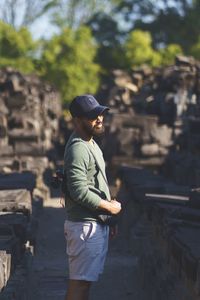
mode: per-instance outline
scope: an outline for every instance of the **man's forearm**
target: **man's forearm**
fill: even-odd
[[[99,204],[99,208],[108,212],[112,214],[118,214],[120,212],[121,208],[121,203],[115,200],[111,200],[111,201],[104,200],[102,199]]]

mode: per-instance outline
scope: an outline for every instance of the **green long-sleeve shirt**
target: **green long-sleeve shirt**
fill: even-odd
[[[64,169],[66,176],[66,182],[70,197],[66,199],[67,218],[72,221],[91,220],[97,220],[95,214],[99,205],[101,199],[105,199],[110,200],[110,195],[108,186],[105,180],[94,159],[93,154],[94,154],[102,171],[103,171],[105,176],[105,164],[101,150],[95,141],[93,139],[90,143],[83,140],[74,133],[73,133],[66,144],[64,158]]]

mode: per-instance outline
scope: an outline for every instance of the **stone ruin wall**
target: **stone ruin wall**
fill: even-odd
[[[199,211],[199,192],[200,176],[199,169],[200,161],[199,154],[200,138],[199,134],[200,112],[200,64],[192,58],[177,57],[175,65],[160,69],[141,68],[128,73],[121,70],[114,70],[110,79],[103,86],[97,98],[110,107],[110,113],[106,120],[106,129],[105,138],[101,140],[108,166],[121,180],[130,197],[122,220],[123,230],[128,233],[127,238],[130,249],[138,258],[138,285],[141,289],[141,300],[179,299],[184,300],[199,299],[199,252],[200,246],[198,241],[200,216]],[[6,300],[13,291],[20,300],[26,299],[27,265],[35,247],[35,239],[37,228],[37,220],[42,207],[42,203],[49,195],[49,190],[44,181],[44,173],[55,165],[57,159],[54,146],[58,136],[68,137],[72,129],[70,120],[66,122],[61,115],[61,105],[58,94],[52,86],[41,82],[36,76],[25,76],[9,68],[0,71],[0,214],[0,275],[1,296]],[[62,154],[64,142],[60,146]],[[5,247],[5,235],[8,239]]]
[[[104,138],[100,140],[109,171],[121,180],[122,187],[119,191],[118,198],[124,189],[127,194],[127,199],[124,204],[124,212],[121,218],[121,228],[125,237],[124,242],[132,253],[138,257],[137,285],[140,290],[140,297],[136,300],[177,300],[200,300],[200,266],[199,262],[200,254],[200,164],[200,63],[191,57],[178,56],[174,65],[163,68],[151,69],[146,66],[133,70],[129,73],[119,70],[113,70],[110,79],[105,81],[97,97],[102,103],[110,107],[110,112],[105,121],[106,130]],[[67,137],[71,131],[71,125],[70,120],[64,130]]]
[[[158,300],[162,299],[171,300],[200,300],[200,241],[199,237],[200,233],[200,63],[191,58],[178,56],[175,65],[161,69],[152,70],[147,67],[135,70],[128,74],[120,70],[114,70],[111,81],[104,88],[99,96],[111,107],[111,113],[107,122],[106,138],[103,143],[109,169],[121,179],[122,189],[126,190],[128,197],[121,220],[121,224],[129,251],[138,257],[137,279],[140,290],[140,300]]]
[[[61,115],[61,102],[58,92],[50,85],[41,81],[35,75],[26,76],[10,68],[0,69],[0,299],[14,299],[23,300],[28,299],[29,274],[32,257],[36,248],[36,236],[38,224],[38,220],[43,206],[43,202],[50,196],[50,191],[46,181],[48,173],[55,167],[55,156],[54,145],[58,138],[59,134],[59,119]]]
[[[169,67],[158,69],[152,69],[145,67],[134,70],[129,74],[119,70],[114,70],[109,84],[105,84],[99,96],[111,109],[111,115],[107,127],[107,139],[110,143],[105,143],[105,153],[107,160],[117,164],[119,162],[149,166],[162,166],[162,170],[166,175],[177,177],[177,181],[183,180],[183,173],[188,176],[188,171],[185,172],[187,166],[180,166],[181,160],[187,160],[191,157],[190,164],[193,164],[190,171],[199,167],[199,153],[200,139],[199,135],[200,121],[200,63],[191,58],[178,56],[175,65]],[[172,161],[176,160],[176,164],[163,168],[167,156],[167,166]],[[191,178],[198,177],[198,174],[191,174]],[[115,145],[115,147],[110,147],[110,144]],[[182,169],[178,171],[178,166]],[[198,178],[196,184],[198,186]]]

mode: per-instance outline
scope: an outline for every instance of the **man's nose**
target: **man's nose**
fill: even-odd
[[[103,115],[99,115],[97,118],[97,120],[102,122],[103,120]]]

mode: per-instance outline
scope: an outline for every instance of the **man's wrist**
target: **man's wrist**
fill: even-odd
[[[110,201],[102,199],[101,198],[99,205],[99,207],[97,208],[108,211],[109,212],[111,212],[111,206]]]

